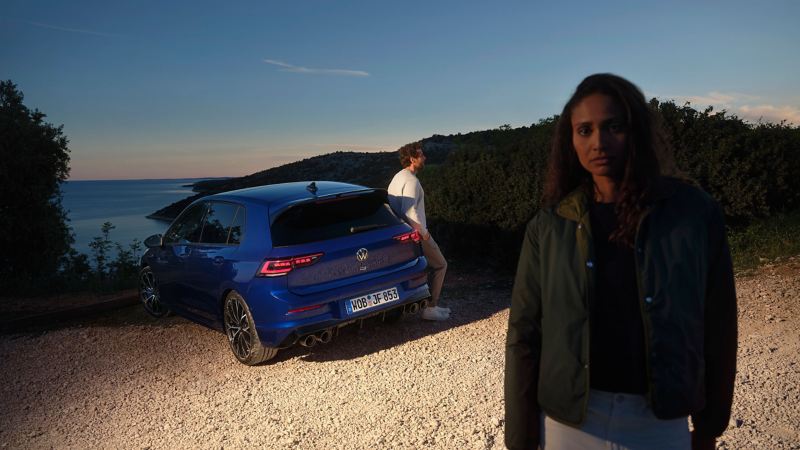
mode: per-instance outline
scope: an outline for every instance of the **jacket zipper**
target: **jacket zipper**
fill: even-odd
[[[586,371],[585,394],[583,402],[582,415],[581,423],[585,420],[588,410],[588,405],[590,393],[590,383],[591,363],[590,359],[591,331],[591,312],[592,294],[595,286],[593,282],[594,278],[593,274],[594,266],[588,266],[588,262],[594,264],[594,256],[592,236],[588,228],[580,218],[578,224],[578,230],[583,232],[585,236],[586,252],[586,259],[584,262],[584,272],[586,275],[586,294],[587,332],[585,339],[585,348],[586,356],[584,366],[584,370]]]
[[[650,355],[651,351],[650,336],[651,331],[649,327],[648,317],[643,304],[643,299],[645,295],[643,289],[642,274],[642,270],[639,259],[644,258],[644,250],[640,243],[640,230],[645,218],[652,212],[652,207],[646,210],[642,215],[637,225],[634,242],[634,259],[636,270],[636,276],[639,308],[642,319],[644,334],[645,354],[644,356],[648,390],[645,396],[652,409],[653,403],[653,389],[651,364]]]

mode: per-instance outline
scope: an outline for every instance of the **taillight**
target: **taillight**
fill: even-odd
[[[317,253],[315,254],[284,258],[266,260],[262,265],[257,275],[262,276],[271,277],[285,275],[294,269],[312,265],[324,254],[322,253]]]
[[[407,243],[411,242],[418,243],[421,241],[421,237],[418,231],[414,229],[414,231],[394,236],[394,239],[400,242]]]
[[[288,310],[288,313],[291,314],[308,311],[316,309],[318,309],[324,306],[324,304],[316,304],[318,305],[314,305],[297,308]]]

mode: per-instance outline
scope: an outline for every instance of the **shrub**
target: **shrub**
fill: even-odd
[[[420,178],[425,190],[429,226],[449,256],[457,258],[479,258],[497,267],[510,269],[515,266],[525,225],[539,208],[544,171],[557,116],[529,126],[515,129],[505,126],[496,129],[448,137],[454,147],[443,163],[421,172]],[[673,102],[659,102],[652,100],[651,105],[660,117],[668,139],[674,147],[677,168],[696,181],[722,204],[729,224],[739,229],[756,220],[800,210],[800,129],[786,124],[749,124],[735,116],[709,108],[701,112],[687,105],[678,106]]]

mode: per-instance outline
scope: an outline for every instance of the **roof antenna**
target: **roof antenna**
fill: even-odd
[[[316,193],[318,189],[316,186],[315,182],[312,181],[306,188],[312,195],[316,195]]]

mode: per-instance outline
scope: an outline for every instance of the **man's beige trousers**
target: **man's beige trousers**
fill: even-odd
[[[428,240],[422,240],[423,253],[427,260],[429,271],[429,285],[431,292],[430,306],[437,306],[441,292],[447,267],[447,263],[438,245],[431,235]]]

